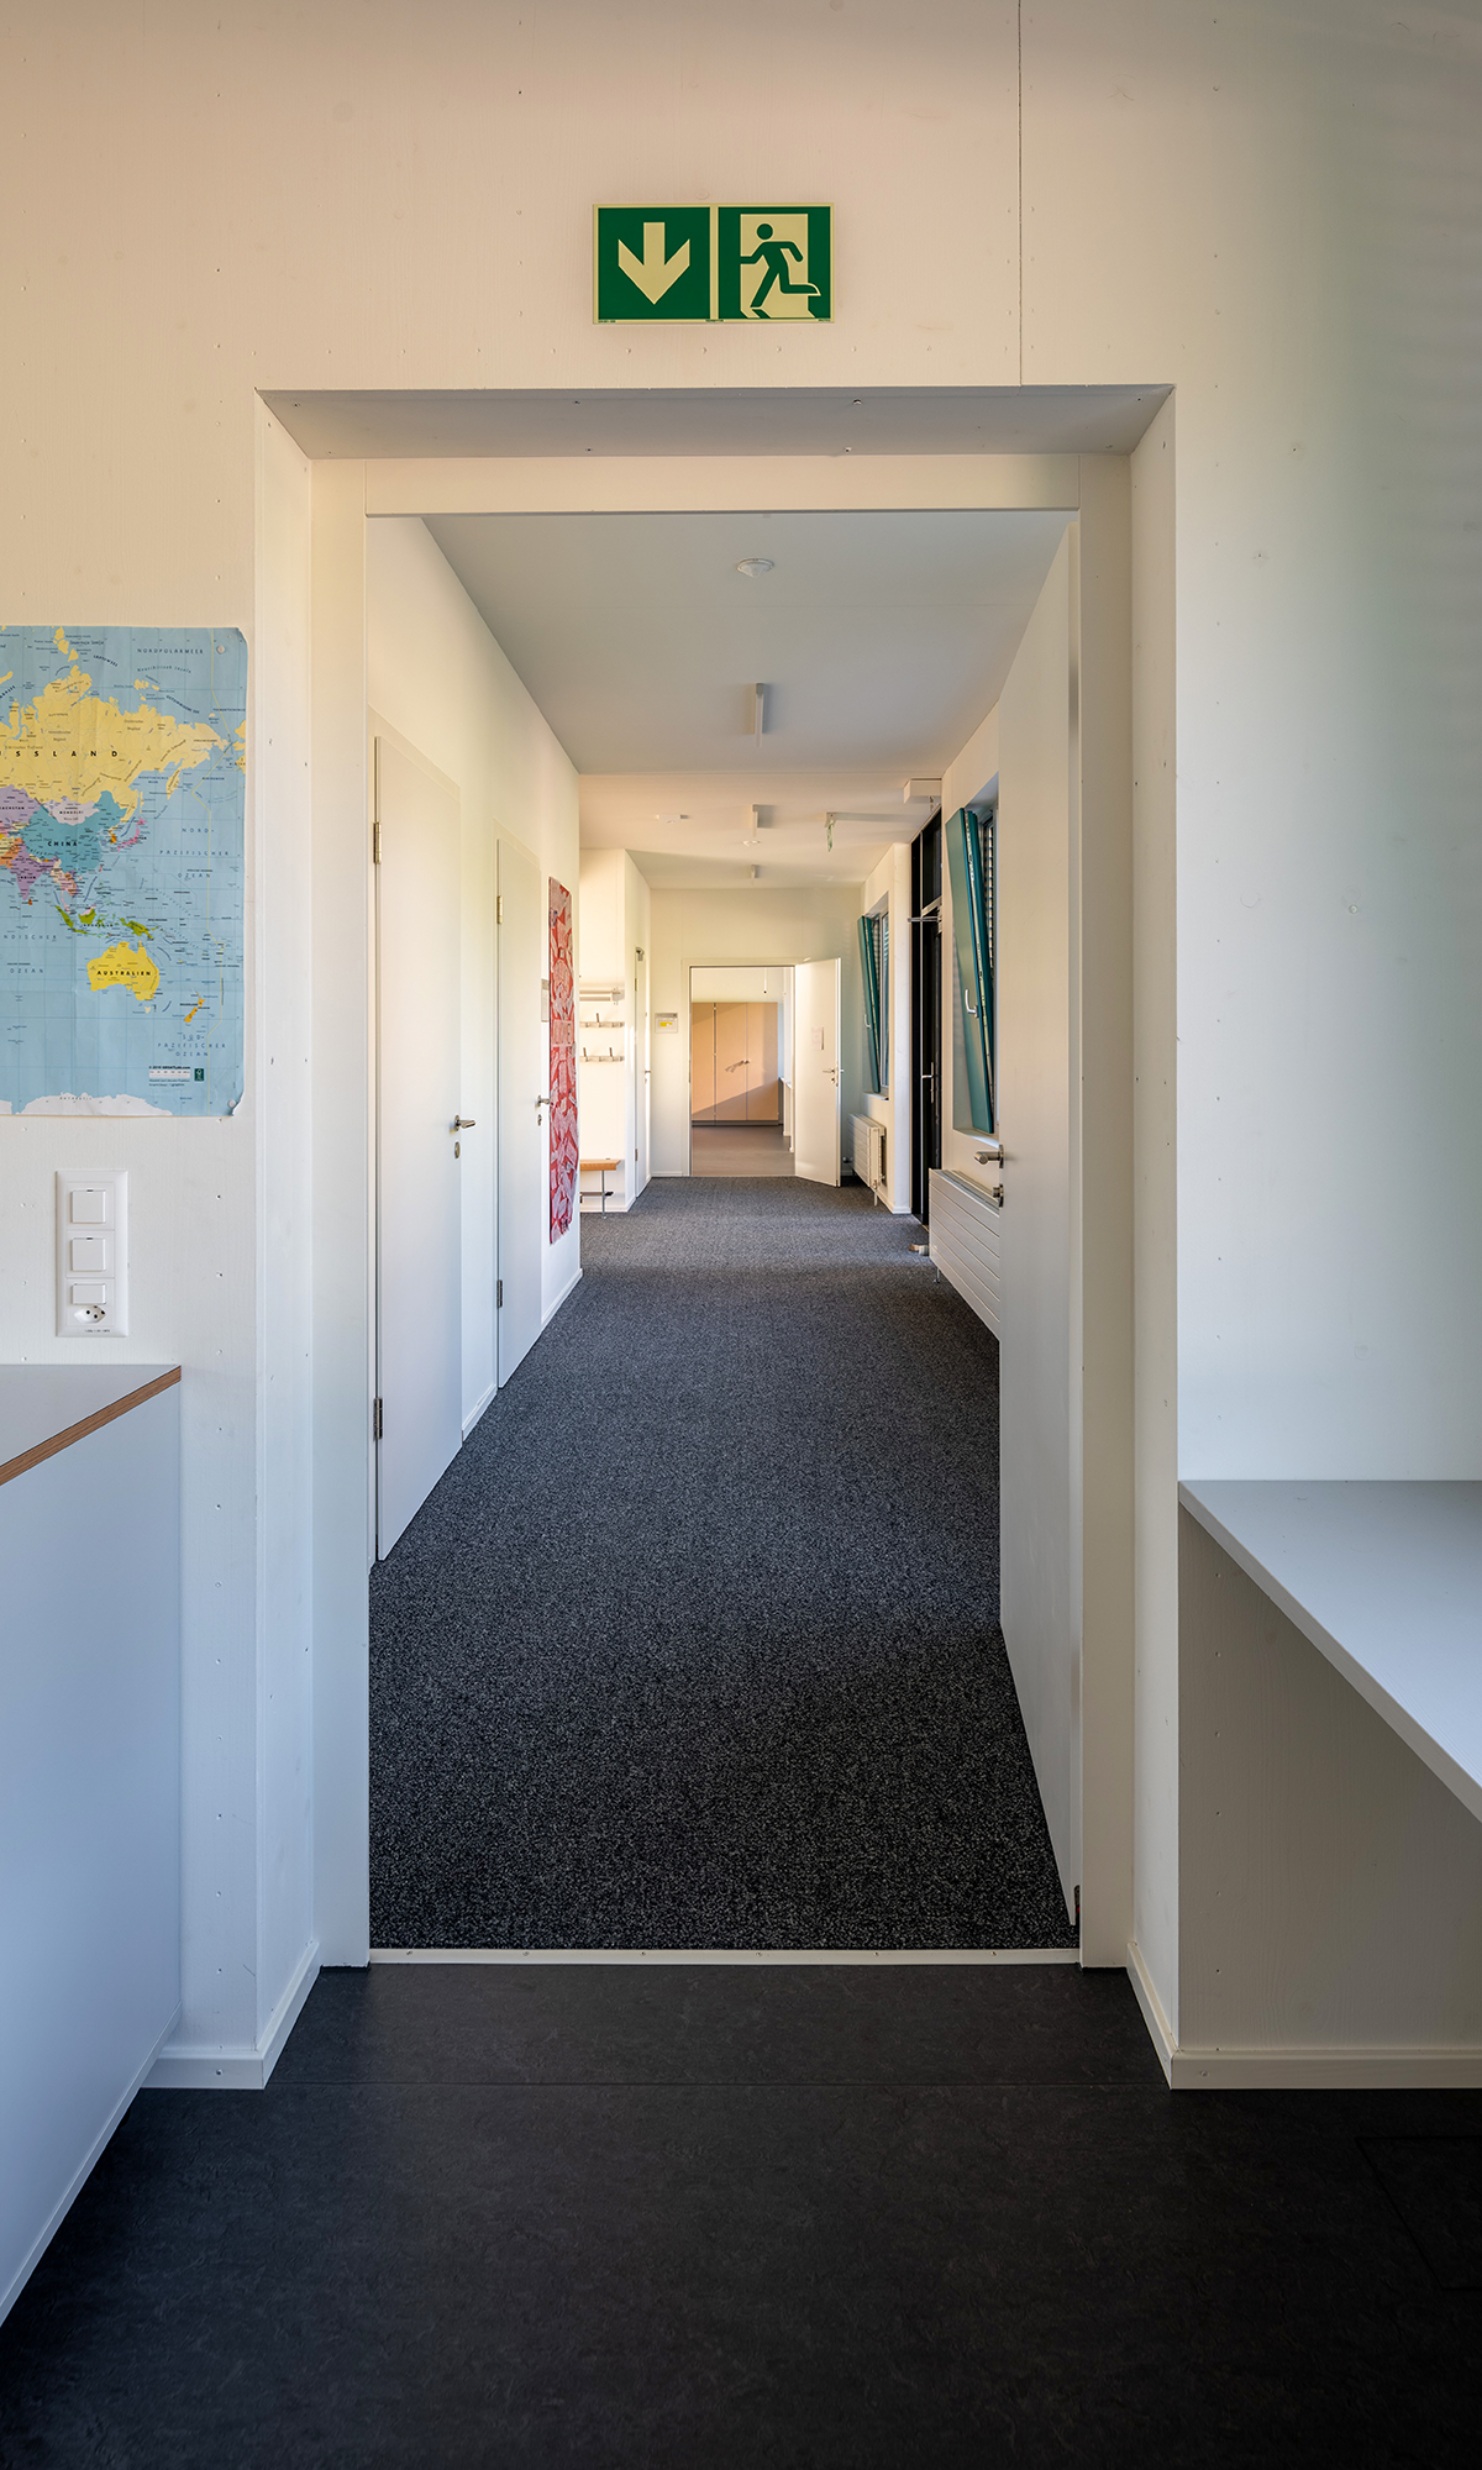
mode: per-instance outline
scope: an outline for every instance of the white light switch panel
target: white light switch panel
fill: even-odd
[[[57,1231],[57,1330],[59,1335],[124,1335],[128,1333],[127,1173],[85,1174],[57,1172],[56,1181]]]

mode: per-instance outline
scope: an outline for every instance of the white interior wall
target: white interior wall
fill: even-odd
[[[910,1214],[911,1187],[912,1092],[910,1082],[912,1044],[911,961],[911,842],[894,842],[864,883],[859,905],[861,915],[872,915],[882,901],[886,904],[889,950],[889,980],[887,993],[888,1093],[865,1091],[863,1111],[886,1126],[886,1186],[890,1208],[897,1213]]]
[[[656,1033],[653,1042],[653,1173],[679,1176],[689,1172],[689,1040],[690,968],[696,964],[787,964],[838,957],[842,960],[841,1045],[843,1122],[861,1109],[864,1079],[864,1032],[857,928],[861,887],[848,885],[775,890],[766,886],[712,892],[654,887],[652,894],[653,1007],[678,1014],[677,1033]]]
[[[367,546],[367,667],[370,704],[460,788],[464,843],[463,1004],[466,1080],[462,1111],[474,1118],[476,1130],[464,1138],[463,1218],[463,1393],[465,1421],[486,1405],[495,1387],[496,1157],[494,850],[498,832],[522,842],[536,858],[544,882],[554,875],[577,897],[580,886],[576,774],[569,760],[428,532],[416,518],[383,518],[370,523]],[[578,1225],[550,1245],[542,1222],[543,1303],[547,1311],[574,1278],[579,1257]],[[542,1218],[548,1199],[543,1186],[529,1201]]]
[[[909,19],[868,6],[798,18],[783,85],[744,12],[659,0],[638,20],[576,0],[548,9],[330,0],[307,21],[158,0],[122,45],[99,0],[30,23],[8,156],[12,259],[45,269],[12,333],[0,447],[27,484],[0,504],[0,549],[13,621],[241,625],[257,668],[254,387],[923,385],[1166,381],[1177,386],[1176,624],[1180,911],[1179,1266],[1185,1468],[1204,1473],[1477,1475],[1482,1324],[1471,1253],[1482,1158],[1468,1132],[1482,1046],[1475,815],[1482,788],[1482,596],[1475,535],[1455,514],[1476,495],[1480,331],[1469,252],[1479,218],[1482,29],[1455,7],[1398,15],[1375,0],[1237,1],[1215,13],[1164,0],[919,0]],[[197,1814],[187,1868],[199,2028],[236,2048],[271,1991],[258,1974],[259,1826],[254,1737],[262,1571],[291,1565],[294,1539],[257,1528],[289,1505],[255,1490],[261,1393],[287,1372],[262,1347],[253,1246],[269,1215],[255,1109],[280,1102],[252,1047],[245,1104],[229,1125],[7,1123],[0,1189],[0,1350],[11,1360],[51,1354],[50,1173],[59,1164],[127,1165],[134,1182],[135,1355],[185,1362],[188,1793]],[[834,206],[854,275],[831,328],[595,328],[590,321],[590,201],[631,191],[635,161],[660,195],[791,190],[800,161]],[[357,1653],[356,1538],[364,1259],[315,1243],[315,1653],[319,1679]],[[336,726],[315,735],[314,1217],[365,1133],[337,1058],[365,918],[343,863],[364,820],[363,751]],[[169,116],[173,143],[130,162],[133,228],[170,228],[172,291],[191,308],[166,334],[95,241],[116,219],[115,131]],[[329,618],[352,615],[363,477],[350,465],[315,472],[314,500],[340,547],[316,565],[316,698],[328,663],[348,689],[358,654]],[[351,1754],[340,1778],[317,1766],[318,1835],[334,1839],[358,1789]],[[1168,1234],[1141,1254],[1138,1329],[1160,1329]],[[253,718],[249,898],[270,854]],[[348,1949],[358,1924],[320,1873],[320,1934]],[[943,148],[975,164],[975,213],[939,177]],[[184,193],[244,200],[241,214],[180,216]],[[1163,1693],[1147,1720],[1172,1760],[1177,1701]],[[1376,1206],[1374,1126],[1400,1207]],[[1150,1520],[1173,1515],[1156,1448]],[[99,361],[111,371],[105,431],[96,422]],[[467,302],[500,299],[497,337]]]
[[[1413,18],[1369,0],[1313,0],[1299,10],[1248,0],[1208,13],[1165,0],[1036,0],[1024,10],[1025,381],[1161,376],[1177,385],[1178,1096],[1180,1459],[1185,1474],[1471,1477],[1482,1471],[1482,1336],[1472,1235],[1482,1209],[1482,1144],[1465,1136],[1482,1061],[1482,981],[1471,962],[1482,921],[1476,814],[1482,779],[1482,557],[1455,510],[1476,500],[1482,468],[1474,405],[1482,366],[1474,242],[1482,217],[1482,25],[1473,9],[1435,7]]]

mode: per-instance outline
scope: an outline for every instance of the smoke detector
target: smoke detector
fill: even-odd
[[[754,580],[774,570],[775,561],[765,557],[749,557],[737,562],[735,571],[746,578]]]

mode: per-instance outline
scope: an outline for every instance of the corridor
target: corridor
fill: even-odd
[[[787,1181],[656,1181],[628,1215],[583,1223],[584,1279],[372,1581],[372,1944],[385,1947],[883,1949],[1070,1946],[1072,1941],[998,1625],[997,1343],[910,1244],[917,1226],[873,1208],[865,1192]]]

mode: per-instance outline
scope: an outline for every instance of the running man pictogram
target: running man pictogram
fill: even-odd
[[[773,224],[761,221],[756,227],[758,245],[753,252],[740,258],[742,267],[765,262],[767,269],[750,302],[750,315],[766,318],[769,314],[762,304],[775,286],[782,294],[818,297],[818,286],[808,281],[795,282],[790,279],[787,261],[789,257],[803,265],[803,253],[793,241],[775,239]]]

